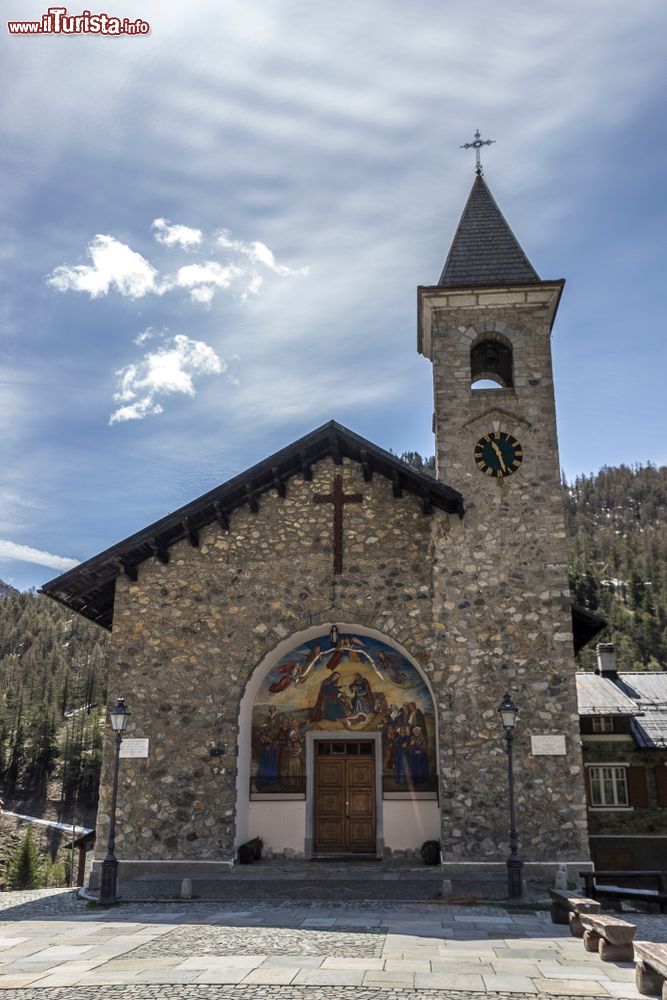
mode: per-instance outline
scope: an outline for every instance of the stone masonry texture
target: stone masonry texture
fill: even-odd
[[[394,498],[391,482],[376,474],[366,483],[359,465],[346,459],[341,468],[328,458],[314,466],[312,482],[291,478],[284,499],[273,493],[263,496],[256,515],[247,506],[233,513],[229,532],[214,525],[202,530],[198,549],[183,540],[172,547],[168,566],[152,558],[141,565],[137,583],[121,576],[116,586],[110,695],[123,694],[133,712],[128,736],[150,738],[149,759],[123,759],[119,786],[117,848],[122,859],[226,861],[234,856],[237,760],[251,748],[238,745],[239,704],[250,676],[279,642],[315,624],[335,622],[372,628],[407,651],[430,682],[437,701],[443,857],[448,864],[504,863],[508,852],[507,759],[497,707],[507,689],[521,709],[515,735],[515,775],[521,855],[528,862],[582,862],[588,859],[587,830],[551,364],[550,331],[558,285],[527,288],[464,294],[431,289],[430,338],[433,366],[439,479],[463,493],[467,512],[462,520],[437,510],[425,516],[419,498],[406,494]],[[470,349],[480,338],[497,339],[514,350],[514,387],[496,390],[470,390]],[[492,428],[512,433],[524,446],[524,462],[513,476],[497,481],[481,474],[472,459],[475,442]],[[332,507],[312,501],[315,493],[330,493],[335,473],[342,473],[345,492],[361,492],[364,501],[344,508],[344,574],[333,576]],[[98,860],[107,839],[113,743],[107,734],[98,821]],[[563,734],[566,756],[532,756],[531,736]]]
[[[446,859],[454,861],[491,861],[504,857],[507,840],[507,767],[496,709],[506,689],[519,707],[514,746],[518,825],[522,855],[526,861],[584,860],[588,858],[585,800],[576,698],[571,617],[550,349],[550,328],[557,292],[553,285],[539,290],[440,295],[432,314],[431,331],[438,477],[464,494],[467,515],[448,537],[436,541],[434,627],[441,630],[443,678],[438,691],[444,738],[441,745],[442,835]],[[515,384],[513,388],[471,390],[470,349],[487,338],[512,347]],[[472,455],[478,438],[494,429],[514,435],[524,448],[524,461],[514,475],[496,480],[479,472]],[[531,735],[564,734],[567,756],[531,756]]]
[[[137,583],[122,578],[117,582],[110,692],[122,692],[133,714],[127,736],[150,738],[150,758],[122,760],[118,800],[117,848],[120,857],[147,860],[187,859],[222,860],[234,857],[237,753],[249,753],[249,747],[237,748],[239,705],[248,678],[279,641],[320,621],[354,623],[372,628],[405,646],[436,688],[444,680],[443,635],[433,624],[433,551],[451,532],[453,521],[441,510],[424,516],[420,499],[408,494],[395,499],[390,482],[377,474],[367,483],[358,464],[345,460],[342,470],[328,458],[314,466],[312,482],[290,479],[285,499],[273,493],[262,498],[257,515],[246,506],[233,514],[228,533],[214,525],[202,530],[199,549],[185,541],[173,546],[168,566],[152,558],[142,565]],[[346,506],[344,517],[344,575],[333,577],[332,506],[314,503],[313,494],[331,491],[334,474],[342,472],[345,491],[363,493],[363,503]],[[109,736],[105,748],[98,819],[98,859],[107,838],[113,745]]]

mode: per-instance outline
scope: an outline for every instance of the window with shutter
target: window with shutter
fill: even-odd
[[[612,765],[608,766],[594,766],[589,768],[590,796],[590,802],[593,807],[627,807],[629,803],[628,798],[628,785],[626,779],[626,773],[629,769],[623,766]]]

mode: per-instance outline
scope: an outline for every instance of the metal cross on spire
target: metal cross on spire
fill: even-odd
[[[474,135],[474,141],[463,144],[459,147],[464,149],[474,148],[476,153],[476,175],[483,175],[483,171],[480,158],[480,150],[482,146],[495,143],[495,140],[482,140],[479,129],[477,129]]]

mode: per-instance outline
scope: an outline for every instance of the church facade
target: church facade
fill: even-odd
[[[507,759],[498,706],[507,690],[519,708],[513,754],[520,848],[528,876],[589,862],[585,790],[576,696],[574,649],[593,637],[602,624],[570,606],[549,340],[564,282],[539,279],[478,172],[438,285],[418,289],[418,349],[433,365],[437,479],[423,474],[333,421],[219,487],[46,585],[45,593],[112,631],[111,692],[123,695],[132,714],[127,736],[142,755],[121,759],[116,847],[123,875],[144,871],[214,871],[235,861],[239,846],[256,836],[275,854],[308,858],[403,855],[418,851],[425,840],[440,840],[444,872],[503,872],[508,851]],[[103,859],[109,816],[114,741],[108,733],[102,772],[96,866]]]

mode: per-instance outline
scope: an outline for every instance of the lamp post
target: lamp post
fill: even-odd
[[[115,736],[115,754],[107,854],[102,862],[100,896],[99,902],[103,905],[114,905],[118,902],[117,895],[117,881],[118,863],[115,853],[115,834],[117,791],[118,783],[120,751],[123,734],[127,726],[130,714],[127,709],[123,698],[119,698],[115,707],[109,711],[110,720]]]
[[[518,839],[516,827],[516,820],[514,794],[513,759],[513,732],[518,710],[507,692],[498,708],[505,731],[505,737],[507,746],[510,819],[510,831],[509,835],[510,855],[507,861],[508,885],[508,894],[510,898],[520,898],[522,894],[522,874],[523,862],[518,855]]]

